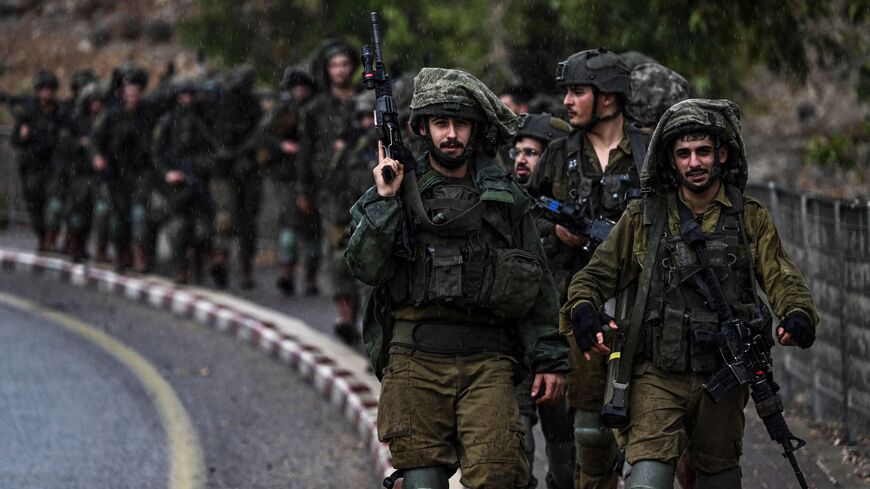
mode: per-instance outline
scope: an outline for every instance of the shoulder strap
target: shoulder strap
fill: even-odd
[[[639,279],[636,298],[630,314],[629,325],[625,343],[620,361],[620,366],[617,377],[617,383],[628,384],[631,374],[634,357],[638,344],[642,327],[643,316],[645,309],[661,237],[667,221],[667,207],[665,201],[661,197],[651,196],[643,199],[643,207],[655,207],[649,211],[654,216],[648,237],[647,254],[645,258],[642,271]]]
[[[638,175],[639,178],[641,175],[650,140],[650,135],[648,135],[632,124],[626,126],[626,135],[628,136],[633,158]]]

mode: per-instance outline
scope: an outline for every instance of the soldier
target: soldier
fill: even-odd
[[[333,332],[345,343],[352,346],[360,343],[361,337],[357,325],[362,298],[361,283],[350,274],[343,256],[352,232],[349,210],[360,196],[368,190],[371,182],[371,173],[378,160],[378,140],[374,125],[373,113],[375,102],[373,91],[365,91],[357,96],[356,111],[357,119],[352,130],[344,136],[347,143],[344,149],[336,155],[329,169],[327,187],[332,198],[325,209],[325,217],[328,224],[328,242],[331,256],[328,264],[334,293],[333,298],[336,305],[337,317]]]
[[[769,212],[757,201],[743,195],[749,170],[739,124],[740,108],[731,101],[690,99],[668,109],[654,132],[642,176],[645,198],[631,202],[621,219],[586,267],[573,278],[561,317],[563,333],[574,335],[581,352],[607,352],[601,333],[601,324],[617,325],[600,310],[604,301],[620,292],[635,295],[628,300],[639,308],[630,313],[638,321],[639,347],[634,351],[621,351],[622,357],[634,359],[629,402],[630,423],[622,432],[626,439],[626,458],[633,467],[626,488],[672,488],[675,462],[686,447],[696,476],[696,487],[740,488],[740,460],[744,423],[743,410],[749,395],[748,385],[736,388],[714,404],[701,387],[706,384],[711,373],[723,365],[716,338],[720,335],[720,316],[708,294],[711,287],[699,271],[700,259],[681,232],[693,223],[698,229],[729,307],[741,319],[770,332],[771,315],[756,291],[759,285],[781,322],[776,332],[779,343],[807,348],[814,342],[818,314],[802,277],[781,244]]]
[[[261,169],[255,158],[256,147],[259,140],[262,109],[253,92],[255,74],[250,67],[242,66],[233,70],[214,113],[210,115],[214,136],[227,149],[217,157],[209,183],[216,207],[214,248],[210,270],[216,285],[221,288],[227,287],[230,244],[233,236],[238,237],[240,274],[239,286],[244,289],[254,288],[253,263],[257,240],[257,216],[260,209],[262,189]]]
[[[132,265],[137,272],[148,271],[151,266],[151,251],[147,247],[152,238],[147,215],[147,205],[153,183],[154,169],[150,153],[150,139],[155,121],[155,115],[151,107],[141,99],[148,82],[149,75],[143,68],[128,68],[124,70],[121,102],[106,110],[105,114],[95,123],[93,134],[93,167],[106,184],[111,202],[112,230],[115,253],[115,269],[122,272]]]
[[[528,488],[537,487],[538,481],[532,476],[535,454],[535,439],[532,429],[540,417],[543,432],[547,443],[546,450],[548,465],[546,480],[548,489],[567,489],[573,487],[573,416],[564,400],[554,404],[536,406],[531,395],[532,376],[527,375],[521,384],[517,386],[516,395],[525,431],[525,448],[530,474]],[[518,128],[510,154],[514,162],[514,176],[520,185],[527,183],[531,174],[535,169],[542,153],[549,143],[554,139],[567,136],[570,131],[570,125],[564,121],[546,114],[522,114],[519,118]]]
[[[513,171],[517,182],[524,185],[528,183],[532,174],[537,167],[543,152],[552,140],[567,136],[571,129],[569,123],[545,113],[543,114],[524,114],[520,115],[517,134],[514,139],[513,147],[509,150],[509,155],[513,163]]]
[[[157,186],[156,197],[159,205],[152,205],[152,219],[156,226],[166,226],[172,253],[171,266],[174,283],[186,284],[192,277],[198,277],[209,251],[213,214],[213,206],[208,187],[208,174],[212,163],[216,145],[209,134],[209,129],[199,113],[196,104],[196,80],[189,78],[179,78],[170,83],[177,98],[175,108],[163,115],[156,125],[152,140],[152,153],[160,182]]]
[[[553,329],[556,295],[531,214],[532,204],[525,194],[492,160],[498,144],[510,140],[516,132],[516,118],[485,85],[464,71],[425,67],[415,79],[410,124],[426,140],[429,150],[417,162],[415,170],[383,156],[373,172],[376,183],[352,208],[354,231],[345,254],[350,270],[357,278],[375,287],[368,303],[363,336],[376,374],[382,381],[378,419],[379,440],[389,443],[395,467],[404,471],[404,488],[446,488],[449,476],[461,466],[463,484],[470,488],[523,488],[528,482],[527,464],[522,449],[522,430],[512,381],[523,355],[527,355],[535,377],[531,391],[541,405],[560,399],[567,349]],[[383,168],[390,167],[396,177],[390,182],[384,181]]]
[[[309,157],[309,141],[305,134],[306,124],[306,112],[296,96],[297,81],[285,71],[285,75],[280,84],[282,96],[278,106],[269,114],[264,122],[263,139],[265,143],[257,155],[262,164],[268,164],[280,211],[279,219],[278,258],[281,272],[276,284],[277,288],[286,296],[292,295],[295,289],[296,271],[299,255],[300,239],[308,235],[299,231],[302,226],[312,226],[308,221],[312,217],[299,212],[300,195],[308,191],[302,179],[310,172],[303,172],[302,165],[310,164]],[[305,253],[309,256],[319,256],[319,242],[304,241],[303,246],[307,248],[314,246],[315,250]]]
[[[287,67],[279,84],[279,88],[282,92],[289,95],[295,102],[302,106],[308,103],[315,94],[316,88],[313,78],[305,71],[299,68]]]
[[[63,153],[61,157],[65,164],[66,176],[62,179],[70,183],[63,207],[67,232],[67,248],[72,261],[79,262],[85,258],[87,239],[91,229],[94,208],[99,185],[90,157],[91,145],[91,132],[95,122],[103,111],[103,99],[105,95],[105,87],[98,82],[92,82],[82,89],[71,117],[61,135],[59,151]]]
[[[585,208],[588,218],[618,220],[630,196],[639,196],[639,169],[642,165],[649,136],[623,116],[623,110],[630,97],[630,73],[624,62],[612,52],[601,48],[578,52],[559,64],[556,81],[565,91],[563,104],[567,107],[572,131],[568,137],[552,141],[542,155],[537,172],[533,173],[528,190],[534,195],[542,195]],[[578,489],[615,488],[619,474],[615,471],[618,453],[616,441],[611,431],[602,427],[598,420],[598,412],[603,402],[607,358],[598,354],[591,362],[583,362],[575,344],[570,339],[572,371],[566,380],[568,405],[575,409],[575,484]],[[539,219],[538,224],[548,259],[562,303],[566,300],[569,278],[587,263],[589,253],[588,237],[571,233],[567,228]]]
[[[23,197],[33,230],[37,238],[37,250],[42,251],[53,251],[58,229],[46,222],[47,206],[52,195],[51,184],[56,177],[53,161],[57,147],[59,133],[64,123],[63,114],[55,98],[58,87],[58,80],[54,74],[46,71],[41,71],[36,75],[33,86],[36,96],[28,99],[16,117],[11,138],[12,145],[18,149],[17,157]]]
[[[322,63],[322,78],[325,89],[311,100],[307,108],[311,149],[310,160],[305,166],[307,174],[301,178],[306,182],[309,192],[300,194],[299,211],[306,216],[306,225],[301,228],[306,240],[318,243],[322,240],[322,226],[320,222],[320,207],[315,200],[318,196],[319,186],[325,179],[327,169],[335,154],[343,149],[345,144],[341,136],[353,123],[355,116],[355,96],[357,92],[352,76],[358,65],[358,55],[350,45],[340,41],[327,42],[320,59]],[[319,248],[311,248],[318,253],[307,257],[305,279],[305,291],[307,295],[320,294],[316,280],[321,257]],[[323,196],[322,202],[327,201],[327,196]]]

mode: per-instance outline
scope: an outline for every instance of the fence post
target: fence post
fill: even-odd
[[[846,278],[847,274],[847,259],[848,247],[845,243],[846,239],[842,218],[842,204],[841,200],[834,200],[834,226],[835,246],[841,259],[840,263],[839,278],[840,289],[838,293],[838,324],[840,357],[842,401],[842,425],[840,437],[847,444],[850,440],[850,428],[849,404],[850,390],[849,360],[848,327],[845,311],[846,297],[848,286]]]

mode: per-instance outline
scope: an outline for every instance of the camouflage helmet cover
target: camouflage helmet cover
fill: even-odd
[[[423,115],[441,115],[466,119],[486,123],[496,130],[498,139],[502,142],[510,141],[516,133],[517,125],[517,117],[485,84],[469,73],[460,70],[440,68],[423,68],[414,79],[414,90],[411,102],[411,111],[410,124],[413,130],[419,134],[419,123]]]
[[[70,83],[70,87],[74,92],[82,89],[89,84],[97,80],[98,78],[95,72],[91,68],[77,70],[72,76]]]
[[[643,127],[654,127],[663,113],[670,107],[678,102],[692,97],[691,87],[686,79],[674,71],[658,63],[645,63],[635,67],[631,74],[631,90],[632,94],[626,105],[626,112]]]
[[[571,126],[563,120],[552,116],[546,113],[539,114],[523,114],[518,117],[518,127],[514,142],[522,138],[527,137],[533,138],[546,144],[558,138],[567,136],[571,130]]]
[[[630,70],[627,65],[618,55],[603,48],[578,52],[572,55],[557,66],[556,81],[560,87],[567,87],[573,85],[591,85],[600,91],[621,94],[628,100],[631,95]]]

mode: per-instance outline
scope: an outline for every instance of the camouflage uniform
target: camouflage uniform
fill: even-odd
[[[356,344],[360,336],[357,330],[357,317],[363,296],[367,291],[363,284],[351,275],[344,257],[344,253],[353,230],[349,210],[361,195],[368,191],[372,178],[372,171],[378,160],[378,142],[376,130],[372,127],[365,128],[357,127],[355,131],[360,134],[348,139],[346,147],[336,155],[331,164],[325,186],[332,197],[325,208],[325,221],[329,223],[328,240],[330,254],[329,269],[333,290],[333,298],[338,307],[347,307],[351,322],[340,322],[335,325],[335,333],[348,344]],[[374,95],[374,92],[366,92],[358,97],[358,113],[367,113],[370,118],[374,105],[374,100],[368,94]]]
[[[64,163],[65,181],[70,182],[63,207],[68,239],[68,251],[73,261],[79,261],[84,257],[87,238],[91,230],[94,207],[100,183],[92,164],[90,154],[91,130],[102,109],[101,100],[104,94],[102,89],[97,83],[92,83],[83,89],[68,125],[62,130],[59,149],[62,154],[60,158]],[[92,111],[91,104],[95,101],[100,103],[98,111]]]
[[[299,254],[300,236],[307,236],[299,231],[307,217],[298,210],[297,205],[298,196],[307,191],[304,178],[311,173],[301,167],[309,163],[310,145],[306,133],[306,112],[299,103],[291,99],[284,99],[269,115],[264,124],[263,145],[258,151],[257,159],[261,166],[268,165],[270,175],[278,202],[279,210],[278,261],[283,269],[277,284],[279,290],[286,295],[292,294],[295,286],[295,269]],[[302,245],[307,251],[306,255],[319,254],[319,243],[304,239]],[[293,155],[282,151],[281,147],[284,142],[297,145],[299,151]],[[316,248],[312,253],[311,247]]]
[[[162,227],[168,235],[171,251],[171,266],[174,279],[179,283],[186,283],[191,272],[198,275],[207,256],[211,241],[213,221],[213,204],[208,185],[208,175],[214,160],[214,142],[210,140],[207,126],[191,101],[191,106],[177,106],[162,116],[155,128],[152,140],[152,151],[157,171],[157,189],[152,198],[151,217],[155,227]],[[172,171],[180,171],[184,176],[184,180],[176,183],[166,182],[166,175]],[[177,87],[179,91],[194,95],[194,88],[191,84]]]
[[[628,199],[639,195],[639,170],[645,155],[648,133],[629,121],[624,119],[622,140],[609,153],[607,167],[603,170],[587,131],[606,118],[597,115],[597,103],[600,92],[614,93],[626,99],[630,98],[630,78],[627,66],[614,54],[602,48],[575,53],[560,65],[557,80],[561,86],[588,85],[592,87],[594,112],[587,127],[575,128],[568,137],[555,140],[545,150],[528,186],[530,193],[586,206],[589,218],[617,220],[624,210]],[[615,470],[618,453],[616,441],[611,432],[600,425],[597,413],[603,402],[606,373],[605,357],[593,355],[592,361],[585,361],[570,338],[572,372],[566,379],[568,405],[575,410],[575,488],[580,489],[616,488],[618,474]],[[561,304],[567,299],[567,287],[571,277],[587,263],[590,253],[588,247],[569,247],[556,236],[554,224],[540,217],[537,222],[550,268],[553,273]]]
[[[548,489],[567,489],[573,486],[574,456],[573,415],[564,399],[553,405],[536,405],[531,395],[533,377],[529,374],[516,388],[516,395],[525,430],[524,444],[529,465],[530,478],[528,488],[537,487],[538,481],[532,474],[534,466],[536,445],[533,429],[540,417],[542,431],[546,441],[546,450],[548,466],[546,481]],[[511,148],[522,138],[533,138],[540,142],[544,151],[552,140],[567,136],[570,131],[570,124],[548,114],[522,114],[519,119],[519,127]],[[511,172],[514,165],[512,161]]]
[[[511,379],[525,351],[534,373],[567,371],[566,346],[553,333],[553,310],[557,305],[551,277],[544,272],[543,254],[531,214],[532,203],[523,191],[490,159],[498,140],[507,141],[516,131],[516,118],[486,86],[465,72],[425,67],[415,80],[411,122],[424,122],[426,116],[439,115],[475,121],[476,135],[459,164],[469,164],[467,178],[448,179],[430,167],[429,158],[440,158],[429,152],[402,179],[402,196],[381,197],[373,187],[352,207],[354,230],[346,254],[349,270],[362,281],[375,286],[367,307],[363,338],[377,376],[383,379],[378,417],[379,439],[389,443],[396,468],[407,469],[405,483],[409,489],[417,488],[425,473],[432,474],[429,487],[446,487],[446,477],[459,465],[462,469],[462,483],[469,487],[523,488],[528,482],[527,464],[522,451],[522,429]],[[408,250],[395,242],[402,223],[412,227],[413,242]]]
[[[52,250],[57,232],[60,202],[57,196],[58,189],[56,184],[58,176],[54,160],[60,132],[65,123],[64,115],[56,101],[52,100],[44,107],[36,97],[26,102],[16,117],[10,142],[17,150],[18,169],[22,184],[22,193],[32,228],[37,237],[39,250]],[[34,85],[34,89],[48,88],[57,89],[57,80],[54,75],[46,72],[39,72]],[[26,126],[30,134],[22,138],[21,129]],[[51,207],[55,208],[53,213]]]
[[[223,145],[224,151],[219,152],[209,179],[209,187],[216,207],[215,230],[211,270],[214,280],[219,287],[226,287],[228,262],[233,235],[238,238],[240,272],[240,284],[242,288],[253,288],[253,260],[256,252],[257,236],[257,218],[260,208],[263,187],[261,169],[254,158],[263,110],[253,92],[254,74],[249,67],[240,67],[231,72],[226,88],[219,102],[206,117],[210,121],[214,137]]]
[[[720,326],[715,311],[711,311],[688,279],[682,264],[692,262],[680,253],[681,233],[677,201],[684,201],[670,161],[671,143],[681,133],[714,130],[729,147],[729,159],[720,165],[723,171],[719,191],[700,219],[700,226],[728,301],[743,320],[771,317],[755,293],[756,279],[778,317],[802,313],[813,326],[819,321],[810,294],[797,268],[782,247],[769,212],[758,202],[742,195],[747,176],[747,164],[739,124],[739,108],[730,101],[690,100],[676,104],[665,113],[654,134],[642,176],[645,198],[631,202],[607,240],[599,246],[588,265],[573,278],[561,318],[562,333],[571,335],[571,310],[587,303],[596,311],[617,292],[628,293],[636,286],[650,243],[650,223],[667,219],[652,271],[648,298],[643,298],[644,310],[639,351],[635,352],[630,397],[630,425],[621,432],[626,439],[626,458],[634,466],[628,487],[670,487],[673,481],[673,467],[686,446],[691,464],[698,475],[698,487],[740,487],[739,460],[742,450],[743,410],[748,398],[748,388],[737,388],[715,404],[706,395],[702,386],[722,363],[716,347],[700,343],[694,332],[702,329],[715,333]],[[632,327],[621,316],[618,323],[625,329]]]
[[[306,258],[306,281],[309,286],[314,285],[320,265],[321,256],[320,247],[323,229],[320,211],[331,196],[320,194],[327,176],[327,168],[335,156],[336,142],[342,141],[338,144],[346,144],[342,137],[351,125],[355,116],[355,102],[353,98],[344,100],[335,96],[328,90],[316,95],[306,108],[309,125],[308,132],[311,136],[311,160],[306,166],[308,173],[301,178],[310,183],[308,197],[313,206],[312,212],[304,217],[301,230],[305,240],[318,246],[309,246]]]

